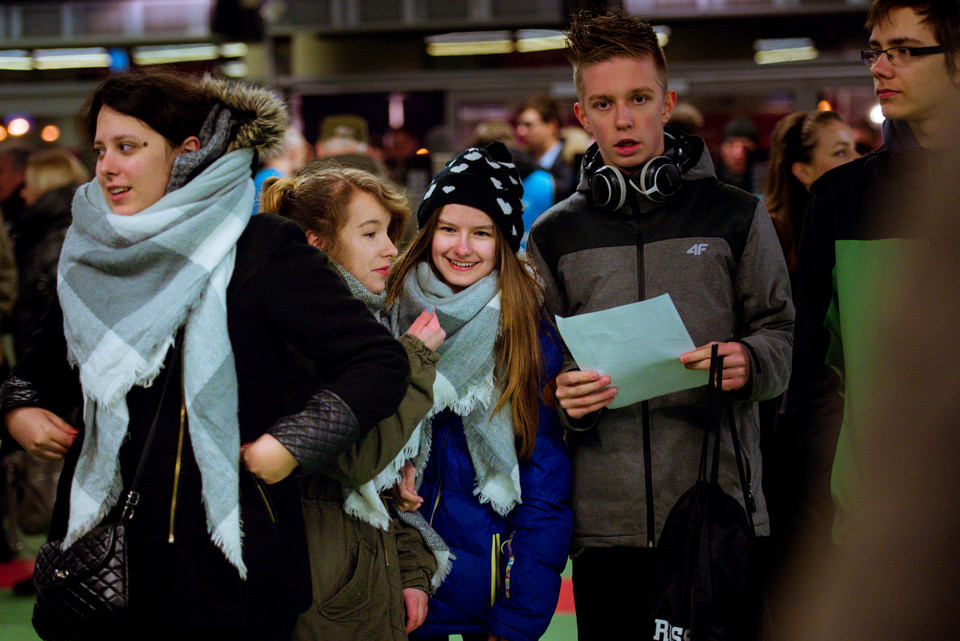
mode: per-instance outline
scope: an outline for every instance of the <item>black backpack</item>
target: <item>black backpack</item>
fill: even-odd
[[[708,423],[704,435],[697,483],[681,496],[668,515],[660,536],[658,547],[658,564],[651,601],[654,624],[652,641],[722,641],[742,638],[748,574],[753,537],[753,520],[736,499],[724,492],[718,482],[721,429],[721,404],[722,359],[714,345],[711,359]],[[746,483],[736,428],[731,416],[730,427],[743,494],[749,506],[749,487]],[[707,480],[708,442],[712,434],[714,440],[712,467]]]

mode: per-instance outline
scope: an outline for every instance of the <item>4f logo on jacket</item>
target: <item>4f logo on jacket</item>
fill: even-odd
[[[708,243],[698,243],[691,246],[686,252],[687,254],[700,255],[705,252],[708,246]]]

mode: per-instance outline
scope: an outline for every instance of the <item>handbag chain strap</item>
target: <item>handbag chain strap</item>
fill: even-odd
[[[178,378],[175,374],[173,365],[181,362],[179,357],[168,367],[157,410],[153,418],[137,467],[130,489],[126,494],[124,506],[120,518],[120,522],[129,522],[133,518],[135,510],[139,503],[140,497],[138,490],[144,473],[146,460],[154,442],[160,415],[171,379]],[[174,347],[174,354],[179,354],[182,343],[182,330],[177,335]]]

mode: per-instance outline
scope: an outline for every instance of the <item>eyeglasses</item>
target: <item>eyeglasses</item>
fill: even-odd
[[[866,65],[871,68],[876,64],[882,54],[886,54],[889,62],[894,66],[910,64],[911,58],[945,52],[946,48],[942,45],[937,46],[917,47],[908,47],[902,46],[892,47],[884,50],[868,49],[861,50],[861,58]]]

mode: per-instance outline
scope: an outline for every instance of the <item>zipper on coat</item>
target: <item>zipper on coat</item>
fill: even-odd
[[[501,545],[501,553],[503,553],[503,547],[507,547],[506,554],[507,562],[504,573],[504,587],[503,592],[506,599],[511,599],[511,574],[515,559],[516,561],[512,548],[513,533],[511,535],[503,545]]]
[[[642,428],[644,467],[646,513],[647,519],[646,529],[647,537],[647,548],[655,548],[655,525],[653,499],[652,448],[648,401],[643,401],[641,405],[642,415]]]
[[[260,496],[272,525],[276,526],[278,522],[275,510],[274,509],[273,504],[265,488],[262,480],[251,473]]]
[[[649,417],[649,401],[643,401],[641,405],[645,492],[646,514],[646,544],[649,549],[655,547],[655,518],[653,500],[652,450],[651,435],[651,429]],[[637,257],[638,301],[645,301],[645,270],[644,241],[642,213],[638,202],[636,208],[636,219],[635,241]]]
[[[433,526],[433,520],[441,498],[443,478],[443,470],[439,469],[436,495],[430,514],[429,525]],[[449,432],[447,431],[444,435],[443,449],[446,448],[449,437]]]
[[[438,480],[436,497],[432,507],[429,520],[429,523],[432,527],[434,516],[439,504],[441,495],[442,487],[442,475]]]
[[[389,557],[390,555],[386,552],[389,548],[386,543],[386,537],[390,536],[395,539],[394,524],[391,524],[388,531],[379,530],[379,536],[381,549],[384,554],[385,567],[390,568]]]
[[[174,474],[170,510],[168,541],[171,544],[175,542],[175,524],[176,506],[178,497],[179,481],[182,464],[182,454],[185,430],[185,421],[186,415],[182,368],[181,369],[181,396],[178,443],[174,469]]]
[[[490,605],[493,606],[495,604],[500,585],[499,559],[500,555],[500,534],[496,533],[492,535],[491,556],[491,584]]]

